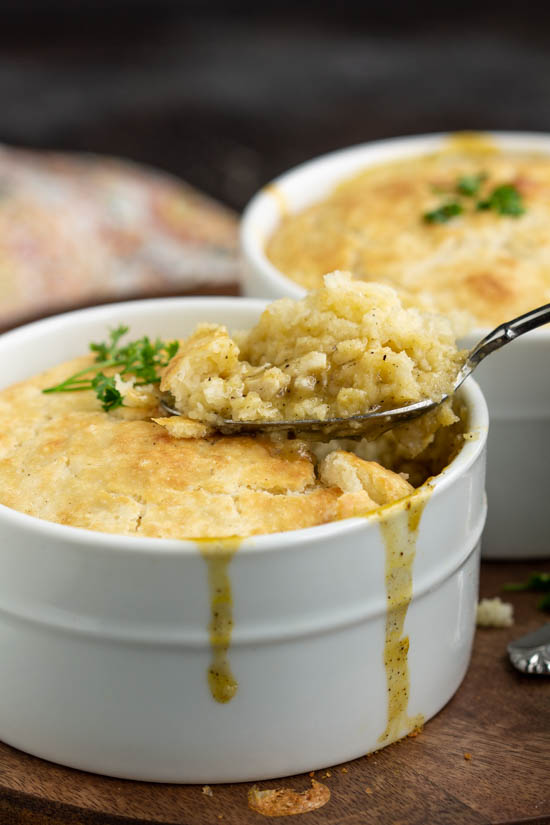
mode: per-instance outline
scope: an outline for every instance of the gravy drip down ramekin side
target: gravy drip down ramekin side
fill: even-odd
[[[229,652],[233,627],[233,601],[229,565],[241,542],[237,537],[233,539],[209,539],[197,541],[198,547],[207,565],[210,608],[210,619],[209,628],[212,657],[207,676],[211,694],[216,702],[224,704],[232,700],[238,689],[238,682],[233,674],[229,659]]]
[[[388,696],[388,719],[386,729],[378,740],[384,745],[392,742],[415,729],[421,728],[425,718],[420,714],[413,718],[408,715],[410,684],[408,661],[410,639],[403,635],[406,616],[413,592],[413,571],[420,520],[432,488],[427,483],[417,494],[411,497],[401,512],[391,519],[381,518],[380,522],[385,548],[385,570],[387,605],[384,656]]]

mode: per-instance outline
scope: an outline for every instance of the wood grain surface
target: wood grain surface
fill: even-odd
[[[332,798],[323,808],[297,817],[310,825],[494,825],[526,822],[535,825],[550,823],[550,678],[522,676],[510,666],[505,652],[507,642],[537,627],[549,618],[535,609],[537,594],[513,593],[505,595],[515,606],[515,625],[506,629],[481,629],[477,631],[471,668],[457,694],[418,736],[406,739],[372,755],[316,773],[316,778],[330,787]],[[166,785],[116,780],[60,767],[0,744],[0,822],[12,825],[100,825],[130,823],[134,825],[254,825],[266,820],[247,806],[248,784],[212,786],[212,796],[205,795],[201,786]],[[482,564],[481,596],[499,595],[504,582],[521,580],[534,570],[550,570],[550,562],[534,562],[530,564],[486,563]],[[259,787],[306,789],[311,783],[308,775],[259,783]]]

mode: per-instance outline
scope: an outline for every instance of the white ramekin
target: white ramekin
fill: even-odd
[[[489,438],[487,482],[489,513],[483,543],[483,556],[490,558],[524,559],[550,556],[550,545],[546,517],[550,460],[550,382],[548,378],[548,366],[550,362],[550,327],[532,332],[493,356],[480,367],[476,375],[487,399],[491,417],[491,433]],[[424,154],[440,149],[449,138],[450,134],[433,134],[384,140],[340,150],[303,164],[284,174],[262,189],[252,200],[244,212],[241,231],[241,242],[244,258],[243,290],[245,295],[273,299],[287,296],[297,298],[306,294],[304,289],[277,269],[265,256],[265,243],[285,212],[297,211],[329,195],[336,184],[371,165]],[[504,149],[550,153],[550,135],[535,133],[495,132],[487,133],[495,144]],[[480,329],[472,332],[460,342],[469,349],[489,331]]]
[[[114,536],[46,522],[0,506],[0,649],[3,655],[0,688],[0,740],[64,765],[125,778],[172,782],[219,782],[252,780],[318,769],[378,749],[387,724],[388,702],[384,655],[387,609],[384,535],[399,534],[411,506],[426,501],[419,527],[412,579],[412,598],[403,627],[411,642],[408,657],[410,680],[409,716],[428,719],[442,708],[459,686],[468,664],[474,630],[480,539],[486,512],[484,485],[487,408],[473,380],[465,391],[473,436],[442,473],[410,498],[371,515],[300,530],[245,539],[228,566],[233,598],[234,628],[228,659],[240,687],[231,702],[219,705],[210,694],[206,675],[211,659],[207,564],[196,542]],[[231,329],[254,324],[265,302],[250,299],[204,298],[153,300],[110,305],[63,315],[21,328],[0,338],[0,373],[4,386],[85,351],[90,340],[102,339],[107,328],[125,322],[133,335],[182,336],[201,320],[227,323]],[[412,721],[393,735],[404,736]]]

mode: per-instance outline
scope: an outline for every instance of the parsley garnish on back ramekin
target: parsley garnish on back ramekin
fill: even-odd
[[[445,223],[469,210],[465,209],[463,199],[477,197],[481,188],[487,179],[487,174],[482,172],[474,175],[465,175],[459,178],[454,186],[453,193],[456,199],[443,204],[438,207],[423,214],[424,222],[430,224],[440,224]],[[497,185],[490,191],[486,197],[477,201],[474,211],[484,211],[491,210],[496,213],[504,216],[519,217],[526,212],[522,195],[516,186],[510,183]]]

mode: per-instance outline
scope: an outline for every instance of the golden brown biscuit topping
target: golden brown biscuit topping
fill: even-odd
[[[349,270],[358,279],[387,283],[414,297],[433,301],[438,311],[466,310],[476,322],[490,327],[550,300],[550,156],[535,153],[499,151],[483,140],[452,141],[444,151],[371,167],[343,182],[325,199],[294,215],[285,215],[265,248],[270,261],[284,273],[308,289],[319,287],[324,273],[333,269]]]
[[[236,437],[186,438],[172,436],[173,419],[160,419],[161,427],[151,418],[150,399],[146,406],[121,407],[105,413],[93,391],[44,395],[41,390],[66,378],[92,360],[88,357],[74,360],[0,392],[0,504],[49,521],[111,533],[166,538],[196,538],[244,536],[303,528],[354,515],[364,514],[378,507],[378,499],[354,483],[347,483],[344,473],[324,476],[325,470],[317,471],[315,459],[303,442],[275,443],[265,438]],[[413,488],[397,475],[394,499],[413,492]],[[377,465],[363,462],[367,476],[390,472]],[[182,427],[197,426],[195,422],[182,423]],[[161,418],[158,405],[152,415]]]
[[[250,808],[260,814],[271,817],[303,814],[317,809],[325,805],[330,799],[331,793],[329,787],[312,778],[310,788],[302,792],[298,792],[291,788],[283,788],[260,790],[257,786],[253,786],[248,793],[248,803]]]
[[[353,443],[308,444],[300,440],[242,436],[221,437],[213,429],[220,419],[321,418],[352,415],[383,405],[393,407],[428,397],[436,400],[450,391],[462,359],[446,319],[403,306],[392,288],[354,281],[347,273],[327,275],[324,286],[301,301],[282,300],[271,303],[252,330],[230,336],[225,328],[203,323],[186,341],[169,343],[145,337],[124,344],[125,326],[112,330],[106,343],[91,344],[93,355],[68,362],[0,393],[0,503],[50,521],[112,533],[168,538],[221,539],[292,530],[367,513],[415,492],[406,478],[410,472],[418,485],[430,474],[431,458],[424,460],[440,441],[438,431],[459,421],[448,402],[433,412],[376,440],[371,448]],[[159,389],[171,391],[183,416],[163,416],[160,406]],[[413,469],[403,465],[414,458]],[[448,445],[440,454],[451,455]]]

